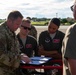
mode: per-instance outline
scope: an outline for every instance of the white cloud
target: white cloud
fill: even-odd
[[[49,1],[45,0],[46,1],[42,0],[14,0],[16,1],[12,0],[0,0],[0,10],[1,10],[0,14],[0,18],[6,18],[8,14],[11,10],[18,10],[22,13],[24,17],[30,16],[31,17],[45,17],[49,18],[57,16],[56,15],[57,12],[58,17],[72,17],[72,12],[70,11],[70,7],[73,3],[73,1],[71,0],[63,0],[65,1],[61,0],[47,0]]]

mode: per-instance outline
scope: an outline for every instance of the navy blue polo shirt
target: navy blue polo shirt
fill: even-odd
[[[18,33],[17,37],[19,41],[20,47],[21,52],[26,54],[26,55],[30,57],[35,56],[39,55],[38,54],[38,45],[36,40],[33,36],[29,35],[27,36],[26,41],[24,46],[23,43],[21,39],[20,38],[19,34]]]
[[[61,53],[62,41],[64,37],[64,33],[60,31],[57,31],[55,37],[52,39],[50,36],[49,32],[48,31],[44,31],[40,33],[39,40],[39,45],[43,45],[45,51],[46,50],[51,51],[56,50],[60,53]]]

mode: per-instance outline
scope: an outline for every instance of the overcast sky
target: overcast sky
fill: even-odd
[[[29,17],[33,18],[31,17],[44,18],[42,17],[47,18],[51,18],[55,17],[62,18],[73,17],[72,12],[70,9],[70,6],[74,5],[73,4],[73,0],[0,0],[0,19],[5,19],[9,13],[10,11],[14,10],[18,10],[23,14],[24,18]]]

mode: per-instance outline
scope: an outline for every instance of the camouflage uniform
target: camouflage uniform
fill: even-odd
[[[19,49],[18,45],[19,46],[17,39],[14,32],[11,32],[7,26],[6,23],[7,22],[3,23],[0,27],[0,75],[17,75],[15,72],[15,70],[19,67],[20,61],[20,54],[18,53],[20,53]]]
[[[30,30],[29,35],[31,35],[37,39],[37,32],[36,28],[32,25],[31,26],[31,32]]]

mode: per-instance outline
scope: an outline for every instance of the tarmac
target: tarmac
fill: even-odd
[[[38,38],[40,33],[43,31],[48,29],[48,26],[35,26],[35,27],[37,30],[37,38]],[[60,26],[59,30],[65,33],[67,29],[69,26]],[[16,32],[17,35],[19,31],[19,27]]]
[[[35,26],[37,30],[37,38],[38,38],[40,33],[43,31],[47,30],[48,28],[48,26]],[[63,32],[64,34],[69,26],[60,26],[59,30]]]

